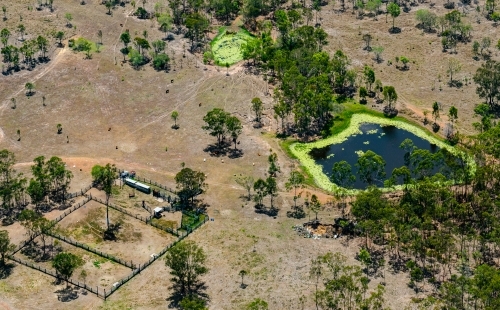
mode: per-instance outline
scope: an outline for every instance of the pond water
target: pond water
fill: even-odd
[[[363,134],[352,135],[344,142],[337,144],[333,144],[320,149],[316,148],[311,151],[310,154],[317,164],[321,166],[324,173],[329,177],[331,176],[334,163],[344,160],[350,164],[352,168],[352,173],[356,176],[356,180],[352,187],[356,189],[365,189],[368,185],[358,179],[357,174],[358,169],[355,165],[359,157],[357,152],[361,151],[365,152],[370,150],[381,156],[386,162],[385,173],[386,171],[386,178],[390,177],[394,168],[398,168],[405,165],[404,158],[406,151],[400,147],[401,143],[406,139],[411,139],[416,148],[428,150],[432,153],[439,151],[439,147],[405,130],[392,126],[381,126],[377,124],[366,123],[361,125],[359,129]],[[383,186],[383,180],[375,183],[379,187]],[[437,166],[434,172],[439,170]]]
[[[247,32],[241,30],[236,33],[227,33],[224,27],[220,32],[218,36],[212,41],[211,46],[214,57],[215,63],[221,66],[225,66],[226,63],[230,65],[234,64],[243,59],[241,48],[242,45],[247,43],[252,40],[254,40],[252,36]]]

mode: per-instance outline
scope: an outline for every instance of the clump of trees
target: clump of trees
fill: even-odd
[[[49,40],[45,37],[41,35],[35,38],[28,40],[22,39],[22,45],[18,47],[14,45],[9,45],[9,39],[12,34],[6,27],[0,31],[0,40],[3,46],[0,51],[3,57],[3,62],[7,64],[7,67],[3,69],[3,73],[6,74],[23,69],[29,69],[33,68],[40,63],[49,61],[47,54],[49,46]],[[25,26],[21,24],[17,29],[23,37],[25,33]]]
[[[121,51],[125,60],[128,55],[130,64],[137,69],[150,62],[155,70],[161,71],[170,69],[169,68],[170,57],[166,54],[166,42],[162,40],[157,40],[150,42],[147,39],[147,32],[144,33],[144,38],[136,37],[132,40],[129,32],[125,31],[120,36],[120,40],[124,45]],[[133,42],[133,47],[128,45]],[[147,53],[149,50],[149,56]]]
[[[398,98],[397,92],[393,86],[384,86],[383,88],[382,95],[383,93],[384,102],[386,102],[386,105],[383,110],[385,115],[389,117],[395,117],[398,113],[398,111],[395,106],[396,103]]]
[[[81,37],[77,39],[76,40],[72,39],[69,40],[69,46],[74,50],[80,52],[84,52],[86,56],[87,60],[92,58],[92,54],[91,54],[93,47],[94,43],[82,37]]]
[[[287,212],[287,216],[295,218],[305,218],[305,213],[302,207],[296,203],[301,196],[303,192],[297,193],[297,190],[304,188],[305,179],[304,175],[297,171],[292,171],[285,185],[287,191],[293,190],[294,195],[293,199],[294,203],[293,207],[291,211]]]
[[[364,274],[359,266],[346,265],[347,258],[341,254],[329,252],[312,260],[310,271],[310,278],[315,282],[315,291],[313,296],[316,308],[327,309],[383,309],[385,302],[384,296],[385,292],[384,286],[379,284],[373,291],[369,292],[368,286],[369,278]]]
[[[419,25],[424,31],[428,32],[432,32],[436,26],[437,24],[438,18],[436,14],[426,9],[418,9],[416,13],[416,19],[419,23]]]
[[[472,26],[463,22],[462,19],[462,14],[458,10],[454,10],[442,16],[438,17],[437,22],[440,28],[441,41],[444,51],[451,49],[453,53],[456,53],[456,47],[459,42],[468,42],[471,36]]]
[[[268,215],[273,216],[277,215],[279,209],[274,205],[274,200],[277,196],[278,192],[278,187],[276,179],[276,175],[280,170],[276,153],[271,153],[268,157],[269,168],[268,169],[268,174],[269,176],[265,179],[260,178],[253,184],[254,194],[254,198],[256,211],[260,213],[264,213]],[[270,198],[270,205],[268,209],[264,204],[264,200],[268,195]]]
[[[10,252],[14,251],[15,247],[17,247],[13,244],[11,244],[10,238],[8,232],[5,230],[0,230],[0,267],[6,266],[5,265],[5,261],[6,255]]]
[[[242,125],[240,120],[235,116],[234,116],[220,108],[214,108],[205,115],[203,119],[206,124],[201,129],[208,131],[210,135],[217,138],[217,142],[215,146],[210,146],[207,150],[215,152],[217,154],[226,152],[226,150],[230,145],[230,141],[234,142],[234,149],[231,156],[235,157],[237,156],[241,156],[241,152],[237,151],[238,138],[242,131]],[[226,139],[229,136],[231,140]]]
[[[44,201],[65,202],[67,193],[73,176],[72,172],[66,169],[66,165],[61,158],[54,156],[47,161],[45,161],[45,156],[40,156],[34,159],[34,164],[31,168],[31,170],[33,177],[29,182],[27,189],[26,189],[31,198],[32,203],[34,203],[36,208],[40,208]]]
[[[498,100],[500,100],[500,63],[493,60],[489,60],[484,63],[477,70],[473,78],[475,83],[477,84],[476,92],[479,96],[481,98],[485,99],[491,110],[494,111],[498,108]]]
[[[405,167],[394,169],[392,176],[386,186],[398,180],[403,184],[402,191],[397,195],[387,195],[378,189],[373,187],[358,194],[352,203],[351,214],[356,221],[359,236],[364,238],[364,245],[358,256],[359,260],[367,266],[365,273],[377,266],[384,268],[384,262],[377,262],[378,253],[384,252],[393,270],[406,270],[410,277],[408,285],[418,292],[434,288],[434,294],[423,302],[427,308],[441,307],[462,309],[473,308],[488,309],[489,305],[497,307],[496,299],[482,292],[492,290],[499,278],[496,266],[500,253],[494,249],[498,246],[497,234],[499,205],[494,203],[498,198],[500,185],[500,167],[497,160],[500,125],[490,127],[478,136],[461,141],[465,147],[470,149],[476,163],[474,174],[464,157],[452,155],[444,149],[435,153],[419,149],[409,140],[405,140],[400,146],[405,150]],[[450,119],[458,117],[457,109],[449,109]],[[434,168],[444,166],[439,173],[432,176]],[[453,186],[445,185],[446,180],[455,181]]]
[[[0,151],[0,204],[2,208],[2,223],[5,225],[13,223],[16,215],[14,210],[20,211],[27,205],[25,197],[27,180],[22,173],[18,173],[14,168],[16,161],[14,153],[13,153],[5,149]]]
[[[50,233],[53,229],[55,222],[49,220],[44,217],[39,213],[33,210],[29,209],[25,209],[20,213],[18,218],[22,226],[26,229],[27,235],[30,240],[38,236],[42,242],[41,253],[35,241],[33,241],[29,244],[27,248],[23,249],[24,253],[29,256],[37,260],[46,260],[50,258],[54,248],[52,245],[48,245],[48,237]],[[47,248],[49,250],[47,253]]]

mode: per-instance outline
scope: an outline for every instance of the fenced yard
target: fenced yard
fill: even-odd
[[[28,240],[21,242],[13,253],[7,256],[11,260],[56,278],[60,278],[52,267],[50,259],[58,252],[69,252],[79,256],[83,259],[84,263],[68,282],[77,287],[84,289],[105,299],[163,255],[173,246],[209,220],[205,214],[197,214],[193,212],[183,212],[179,220],[172,221],[154,218],[150,212],[155,208],[145,203],[151,199],[140,200],[140,204],[136,201],[131,204],[110,205],[108,210],[110,224],[118,224],[116,231],[116,240],[104,240],[104,231],[106,227],[106,210],[105,201],[90,194],[90,187],[68,195],[68,199],[83,196],[74,205],[60,212],[58,216],[51,219],[53,223],[51,230],[46,232],[43,236],[39,233]],[[42,237],[45,237],[46,246],[42,247]],[[167,190],[166,186],[160,187]]]

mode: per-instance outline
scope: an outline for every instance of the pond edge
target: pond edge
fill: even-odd
[[[323,173],[322,167],[316,163],[309,153],[313,148],[321,148],[330,145],[345,142],[351,135],[363,133],[359,129],[362,124],[369,123],[377,124],[383,126],[392,126],[410,132],[418,137],[447,150],[456,156],[465,157],[468,163],[473,166],[471,171],[475,171],[475,164],[472,158],[462,151],[437,138],[429,132],[415,125],[412,125],[406,122],[398,120],[375,116],[362,112],[352,114],[348,127],[337,134],[331,136],[314,142],[306,143],[297,142],[293,143],[289,146],[289,150],[292,155],[297,158],[304,169],[312,178],[318,187],[329,192],[341,192],[347,195],[353,195],[366,190],[343,188],[330,181],[327,175]],[[380,188],[383,192],[402,190],[403,185],[398,185],[390,188]]]

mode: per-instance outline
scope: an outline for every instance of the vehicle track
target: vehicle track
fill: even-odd
[[[53,58],[49,65],[40,72],[30,79],[33,83],[35,82],[44,76],[49,72],[61,61],[63,56],[68,49],[65,47],[61,48]],[[6,97],[0,106],[0,115],[4,116],[3,115],[4,111],[8,107],[10,100],[7,98],[11,98],[15,97],[25,90],[25,86],[20,84],[18,90]],[[0,126],[0,144],[5,138],[5,134],[2,128]],[[17,143],[13,143],[18,147]]]

